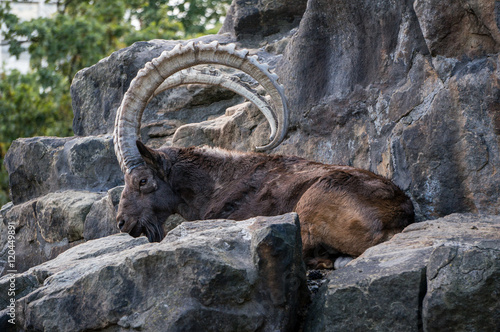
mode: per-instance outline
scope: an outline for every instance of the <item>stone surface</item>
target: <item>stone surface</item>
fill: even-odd
[[[423,219],[428,219],[446,215],[453,212],[474,212],[496,214],[500,212],[499,195],[500,176],[495,170],[500,160],[500,152],[498,122],[495,118],[500,106],[498,102],[500,93],[498,66],[500,63],[498,57],[488,57],[454,65],[452,74],[445,82],[442,88],[438,85],[423,104],[424,108],[417,107],[402,120],[405,125],[395,126],[395,132],[402,136],[393,136],[391,146],[394,156],[393,160],[395,177],[402,183],[406,182]]]
[[[40,235],[47,243],[53,243],[67,238],[68,242],[73,242],[82,239],[83,235],[85,219],[94,203],[101,195],[97,193],[93,193],[69,191],[58,193],[52,193],[37,199],[35,208],[36,224],[40,231]]]
[[[482,248],[462,248],[454,246],[440,248],[434,252],[430,258],[429,267],[431,273],[428,277],[428,296],[424,297],[423,308],[423,326],[426,331],[443,331],[452,325],[455,330],[472,331],[477,330],[492,331],[499,328],[500,320],[500,302],[498,281],[500,277],[500,255],[498,250],[486,250]]]
[[[419,220],[433,219],[457,212],[473,212],[498,214],[500,207],[499,191],[500,177],[494,166],[500,163],[499,114],[500,79],[497,36],[499,32],[497,24],[492,24],[492,15],[498,15],[499,7],[491,8],[492,1],[473,1],[455,2],[451,5],[436,1],[363,1],[355,4],[348,1],[313,0],[309,3],[298,30],[288,43],[277,69],[289,99],[291,128],[288,139],[275,152],[298,155],[328,163],[352,165],[370,170],[391,178],[410,195],[414,202]],[[488,34],[483,36],[475,35],[473,26],[464,26],[463,39],[486,38],[475,58],[468,57],[462,40],[453,41],[462,47],[461,55],[438,52],[435,48],[449,49],[446,44],[430,46],[429,26],[435,27],[443,35],[450,36],[456,31],[455,14],[462,15],[465,10],[472,23],[489,28]],[[421,24],[430,18],[438,27],[429,22],[427,28]],[[425,9],[430,6],[439,6],[447,10]],[[460,14],[450,8],[460,7]]]
[[[264,37],[282,32],[287,32],[298,25],[307,5],[307,0],[263,0],[258,1],[256,0],[246,1],[238,0],[233,2],[229,10],[220,33],[228,33],[240,40],[248,41],[256,39],[262,41]]]
[[[143,68],[146,63],[159,56],[163,51],[172,49],[179,43],[186,43],[186,41],[153,40],[146,42],[138,42],[129,47],[116,52],[94,65],[78,72],[72,82],[71,90],[73,113],[74,111],[73,130],[75,134],[81,136],[111,134],[113,130],[116,112],[127,89],[139,70]],[[210,94],[219,93],[220,89],[212,89],[204,95],[204,91],[189,91],[189,88],[184,87],[166,92],[154,98],[146,109],[144,115],[144,125],[150,121],[154,123],[158,113],[164,116],[166,112],[172,118],[185,116],[189,114],[179,114],[177,111],[186,107],[193,108],[192,113],[198,114],[195,107],[209,103]],[[223,44],[233,41],[228,35],[213,35],[195,39],[206,42],[217,40]],[[235,94],[224,92],[226,97],[219,98],[218,100],[231,99]],[[219,109],[206,114],[212,116],[214,112],[224,112],[219,104]]]
[[[269,126],[261,112],[252,104],[248,102],[227,109],[225,115],[211,120],[198,123],[194,123],[182,126],[176,131],[172,141],[175,146],[181,146],[188,147],[193,145],[200,146],[206,145],[219,147],[232,150],[251,151],[257,146],[261,146],[268,142],[267,138],[270,132]]]
[[[117,204],[118,196],[121,191],[119,188],[110,190],[107,195],[103,193],[96,193],[81,191],[66,191],[55,193],[51,193],[18,205],[7,204],[0,212],[0,275],[6,274],[9,269],[7,265],[8,257],[8,225],[13,224],[16,230],[16,257],[15,270],[22,273],[32,267],[54,258],[63,251],[87,240],[116,233],[119,231],[116,225],[116,213],[113,204]]]
[[[24,138],[18,139],[13,142],[5,157],[5,166],[9,174],[10,193],[13,204],[19,204],[48,193],[63,190],[73,190],[105,191],[116,186],[123,184],[123,175],[114,154],[112,136],[90,136],[83,138],[56,138],[46,137]]]
[[[18,328],[30,330],[71,331],[95,330],[190,331],[290,331],[297,324],[300,296],[305,290],[305,271],[301,256],[301,246],[298,219],[294,213],[283,216],[252,219],[240,222],[224,221],[209,221],[184,223],[175,229],[160,243],[148,243],[146,237],[132,238],[125,233],[90,241],[66,251],[55,259],[16,276],[19,297],[17,310]],[[0,307],[5,308],[7,304],[4,291],[10,282],[8,275],[0,280]]]
[[[99,200],[94,202],[85,219],[83,234],[83,239],[88,240],[96,239],[114,234],[119,232],[116,222],[116,218],[118,206],[121,194],[123,190],[123,185],[109,190],[106,195]]]
[[[305,331],[422,331],[442,331],[448,329],[474,331],[495,331],[500,324],[500,286],[497,281],[500,275],[500,216],[454,214],[441,219],[413,224],[389,241],[371,248],[344,268],[330,272],[328,281],[314,298]]]
[[[148,106],[143,118],[143,122],[141,125],[141,137],[142,141],[156,147],[172,144],[174,134],[182,127],[188,125],[195,125],[206,121],[210,121],[225,114],[227,108],[239,103],[244,99],[236,95],[221,88],[209,88],[199,85],[189,85],[166,91],[154,98]],[[194,141],[190,145],[194,145],[198,142]]]
[[[414,6],[426,43],[432,55],[442,55],[448,57],[461,57],[465,56],[472,57],[482,56],[489,53],[498,53],[500,50],[500,33],[497,21],[498,13],[497,2],[480,0],[453,1],[445,4],[444,6],[443,1],[435,0],[416,0]]]

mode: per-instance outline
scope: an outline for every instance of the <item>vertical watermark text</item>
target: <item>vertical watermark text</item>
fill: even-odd
[[[11,324],[15,325],[15,317],[16,295],[16,279],[14,274],[17,273],[16,264],[16,251],[15,222],[8,222],[8,250],[7,269],[7,273],[10,275],[9,280],[8,294],[9,302],[7,306],[8,316],[11,318],[7,320]]]

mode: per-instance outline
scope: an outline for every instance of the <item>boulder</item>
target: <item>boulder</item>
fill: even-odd
[[[301,245],[298,218],[294,213],[283,216],[251,219],[239,222],[219,220],[183,223],[172,231],[161,243],[149,243],[145,237],[133,238],[124,233],[90,241],[68,250],[53,260],[16,275],[18,328],[29,330],[72,331],[97,330],[190,331],[291,331],[298,323],[298,314],[303,305],[301,296],[306,292],[305,271],[301,256]],[[11,279],[5,275],[0,281],[0,293],[5,295]],[[2,295],[0,307],[5,308],[8,302]],[[6,315],[6,309],[0,315]]]
[[[23,138],[15,140],[12,144],[5,157],[5,166],[9,174],[9,181],[11,198],[14,204],[19,204],[49,193],[64,190],[106,191],[123,183],[123,174],[116,159],[114,152],[112,137],[108,136],[98,136],[62,138],[45,137]]]
[[[500,286],[497,281],[500,277],[500,216],[454,214],[441,219],[413,224],[387,242],[368,249],[364,254],[341,269],[329,273],[327,282],[315,296],[307,318],[305,331],[422,331],[441,331],[449,329],[464,331],[495,331],[500,324]]]
[[[10,269],[22,273],[32,267],[54,258],[62,252],[89,239],[110,235],[119,231],[116,225],[116,214],[113,202],[117,204],[117,195],[121,192],[120,188],[110,190],[108,194],[83,191],[66,191],[55,193],[51,193],[18,205],[9,204],[3,207],[0,213],[0,275],[5,275]],[[8,251],[9,247],[8,234],[9,224],[16,229],[15,240],[15,269],[8,267]]]
[[[248,102],[228,108],[224,116],[221,116],[214,119],[198,123],[187,124],[178,128],[173,137],[172,141],[173,145],[183,147],[208,145],[232,150],[249,151],[268,142],[266,138],[270,131],[268,124],[261,112],[252,103]]]

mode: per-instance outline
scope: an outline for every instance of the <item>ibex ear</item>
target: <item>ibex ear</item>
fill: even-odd
[[[170,169],[170,161],[168,160],[168,156],[163,153],[150,148],[146,146],[140,141],[136,140],[136,144],[141,155],[146,164],[155,171],[162,177],[166,179]]]

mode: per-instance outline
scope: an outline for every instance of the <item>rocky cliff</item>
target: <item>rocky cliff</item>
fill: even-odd
[[[323,162],[353,165],[389,177],[412,198],[419,222],[387,243],[371,249],[344,269],[330,272],[313,301],[303,327],[307,331],[382,330],[396,326],[402,330],[441,330],[449,325],[465,330],[497,330],[500,325],[499,289],[494,280],[499,278],[500,222],[499,215],[500,101],[500,7],[497,2],[484,0],[442,1],[341,0],[251,1],[234,0],[220,35],[202,37],[203,41],[235,42],[271,65],[285,87],[291,113],[289,132],[283,144],[271,153],[293,154]],[[188,225],[176,217],[168,221],[166,229],[176,229],[158,247],[117,233],[115,218],[123,177],[114,156],[111,135],[116,111],[133,77],[149,60],[185,41],[154,40],[135,44],[76,74],[72,86],[75,138],[41,137],[15,140],[5,159],[10,181],[12,202],[0,210],[2,275],[8,273],[8,226],[16,228],[17,328],[26,330],[69,331],[97,329],[109,331],[141,329],[150,331],[191,329],[236,330],[292,330],[301,326],[295,315],[304,315],[304,270],[296,253],[300,244],[294,215],[275,220],[250,221],[240,224],[218,222]],[[259,112],[240,97],[221,89],[190,85],[163,92],[152,100],[144,113],[141,138],[150,145],[210,145],[246,151],[266,140],[268,128]],[[1,321],[7,319],[9,276],[0,279]],[[85,322],[82,313],[100,310],[100,318]]]

